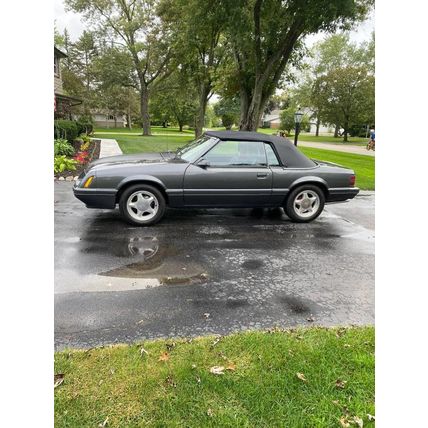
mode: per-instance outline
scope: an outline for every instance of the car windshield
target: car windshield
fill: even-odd
[[[198,139],[190,143],[177,151],[176,156],[180,158],[189,162],[193,162],[197,160],[197,159],[204,154],[216,139],[212,137],[205,136]]]

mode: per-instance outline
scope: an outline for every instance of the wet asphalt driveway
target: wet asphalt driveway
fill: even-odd
[[[189,336],[262,328],[317,324],[325,325],[374,324],[374,195],[362,195],[347,204],[328,205],[319,219],[309,224],[292,224],[281,210],[169,210],[162,222],[153,227],[141,228],[130,226],[121,220],[117,211],[89,210],[72,195],[70,182],[55,182],[55,348],[88,347],[110,343],[130,342],[147,338]]]

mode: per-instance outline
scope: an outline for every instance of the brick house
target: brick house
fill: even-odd
[[[82,100],[78,98],[69,96],[64,93],[61,73],[60,62],[61,59],[67,57],[67,55],[56,47],[54,45],[54,119],[72,119],[72,107],[81,104]]]

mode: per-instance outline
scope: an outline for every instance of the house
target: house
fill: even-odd
[[[264,128],[268,128],[279,129],[280,127],[280,121],[281,123],[280,116],[281,110],[273,110],[268,114],[264,114],[261,120],[261,126]]]
[[[113,114],[107,110],[99,109],[101,110],[91,111],[92,120],[95,127],[108,128],[122,128],[127,126],[126,115],[122,114]]]
[[[66,95],[63,89],[63,85],[61,73],[60,60],[63,58],[67,57],[67,55],[56,47],[54,45],[54,115],[55,119],[72,119],[72,107],[81,104],[82,100],[78,98]]]

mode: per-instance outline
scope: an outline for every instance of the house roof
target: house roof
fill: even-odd
[[[63,58],[67,57],[67,54],[62,51],[55,46],[54,47],[54,56],[57,57]]]
[[[283,165],[292,168],[307,168],[314,167],[315,163],[310,159],[308,158],[293,145],[290,140],[282,137],[255,132],[243,131],[206,131],[205,135],[216,137],[221,140],[240,141],[259,141],[271,143],[278,155]]]

